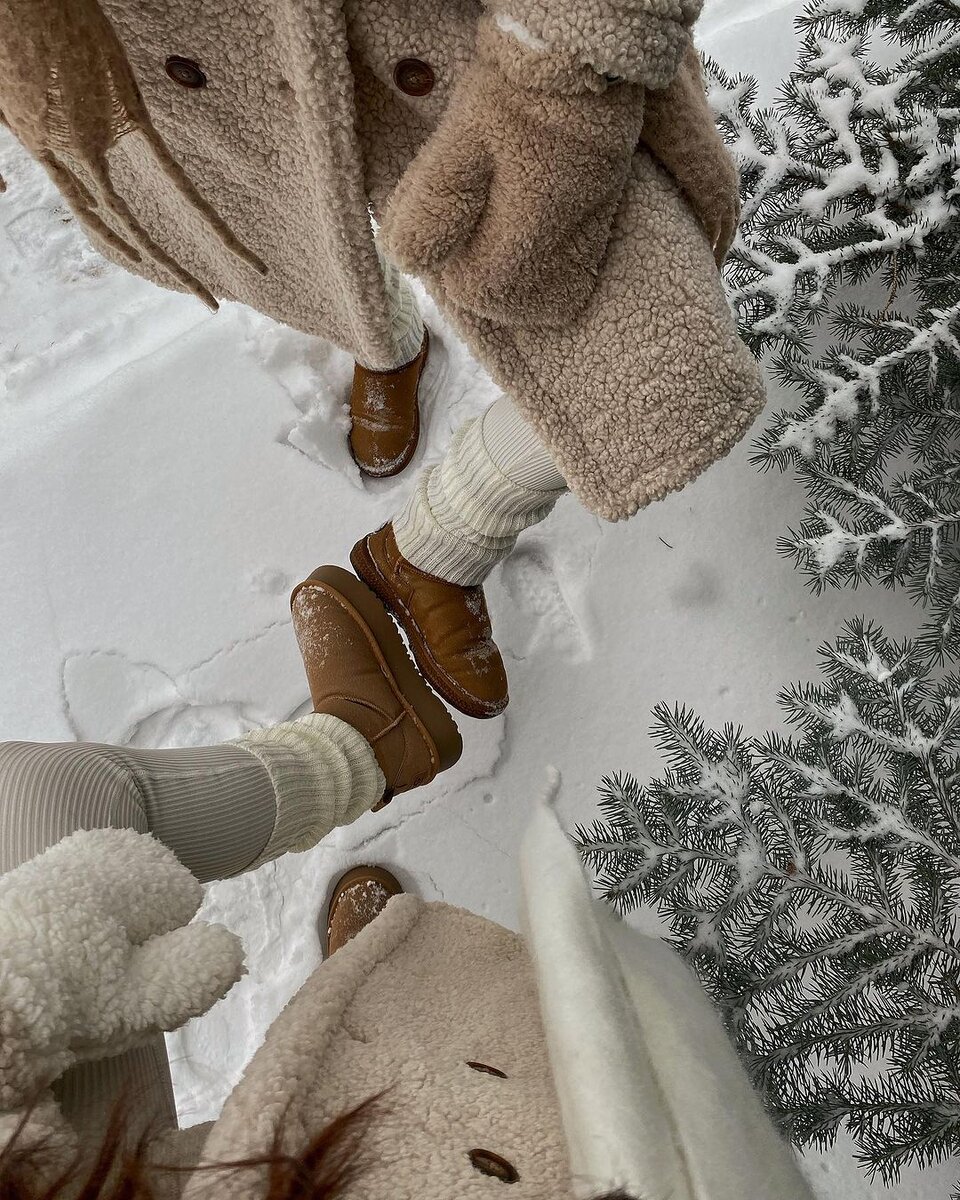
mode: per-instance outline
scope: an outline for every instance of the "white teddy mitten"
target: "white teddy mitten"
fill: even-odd
[[[209,1009],[244,973],[240,939],[221,926],[190,922],[200,906],[203,890],[193,875],[157,839],[129,830],[103,829],[76,833],[0,878],[0,1115],[34,1103],[67,1068],[79,1062],[112,1056],[134,1047],[160,1031],[170,1031]]]

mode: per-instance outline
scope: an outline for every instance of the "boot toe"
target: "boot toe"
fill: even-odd
[[[374,591],[403,627],[420,670],[442,697],[461,712],[483,720],[503,713],[509,702],[507,678],[503,660],[491,634],[491,627],[482,587],[463,588],[424,573],[401,557],[390,524],[356,544],[350,560],[361,579]]]
[[[429,351],[429,337],[425,330],[423,345],[419,354],[412,362],[391,371],[374,371],[356,363],[350,402],[352,424],[349,441],[352,456],[362,472],[373,478],[388,478],[397,475],[410,463],[417,449],[420,433],[419,388]]]

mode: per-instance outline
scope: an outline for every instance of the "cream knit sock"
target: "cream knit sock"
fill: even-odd
[[[520,532],[546,519],[567,486],[535,431],[506,396],[497,401],[482,418],[468,422],[458,430],[442,463],[423,472],[409,501],[392,523],[399,550],[405,559],[424,572],[464,587],[482,583],[494,566],[510,554]]]
[[[311,714],[299,720],[253,731],[234,742],[257,758],[270,776],[276,793],[277,813],[273,831],[252,869],[287,852],[301,852],[312,847],[336,826],[349,824],[382,798],[386,782],[370,745],[356,730],[337,718],[324,714]]]
[[[377,361],[363,362],[361,366],[374,371],[391,371],[410,364],[419,354],[424,338],[424,326],[418,303],[409,282],[400,270],[381,253],[377,244],[389,307],[389,313],[394,343],[394,353],[389,361]]]

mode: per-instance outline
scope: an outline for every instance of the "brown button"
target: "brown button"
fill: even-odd
[[[184,57],[173,55],[167,58],[165,65],[166,72],[171,79],[182,86],[193,89],[205,87],[208,79],[200,66],[194,61]]]
[[[514,1166],[504,1158],[494,1152],[483,1149],[476,1149],[469,1152],[469,1157],[474,1168],[481,1173],[498,1179],[505,1183],[511,1184],[519,1181],[519,1174]]]
[[[509,1078],[502,1070],[477,1061],[469,1061],[465,1064],[475,1071],[492,1075],[504,1079]]]
[[[430,65],[418,59],[408,58],[397,63],[394,72],[394,81],[399,90],[410,96],[420,97],[425,96],[431,92],[435,85],[435,74]]]

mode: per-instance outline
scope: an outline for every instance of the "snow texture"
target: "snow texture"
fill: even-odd
[[[309,710],[287,603],[288,588],[321,562],[345,562],[352,542],[399,510],[420,467],[439,458],[458,424],[488,407],[497,390],[426,301],[423,310],[435,339],[425,378],[424,443],[411,470],[392,482],[361,481],[347,451],[343,405],[352,365],[343,353],[233,304],[214,317],[196,300],[155,288],[105,263],[89,248],[51,186],[8,136],[0,134],[0,308],[0,625],[4,632],[4,668],[0,676],[0,738],[105,740],[157,746],[214,742]],[[755,734],[779,724],[776,694],[785,681],[814,675],[816,646],[860,606],[860,598],[841,592],[811,597],[797,572],[776,554],[776,537],[801,512],[802,492],[789,478],[755,472],[745,444],[691,487],[624,524],[608,527],[565,498],[546,524],[527,535],[487,588],[494,627],[511,677],[512,706],[493,722],[461,721],[466,747],[462,761],[447,775],[333,835],[317,848],[208,889],[200,916],[226,924],[244,940],[250,974],[210,1013],[169,1039],[178,1101],[184,1124],[213,1117],[276,1013],[320,960],[317,922],[336,876],[349,865],[380,861],[427,899],[441,898],[515,927],[519,887],[516,848],[550,763],[564,776],[559,815],[568,828],[593,816],[600,775],[619,769],[653,777],[661,766],[646,733],[652,708],[661,699],[691,703],[714,726],[733,720]],[[702,44],[723,66],[759,75],[765,101],[794,61],[796,0],[712,0],[700,24]],[[807,1162],[822,1197],[879,1197],[842,1149]],[[870,596],[871,614],[896,636],[916,618],[906,597]],[[948,1165],[938,1186],[936,1171],[902,1179],[898,1197],[945,1196],[955,1174]],[[772,387],[771,410],[785,406]]]

